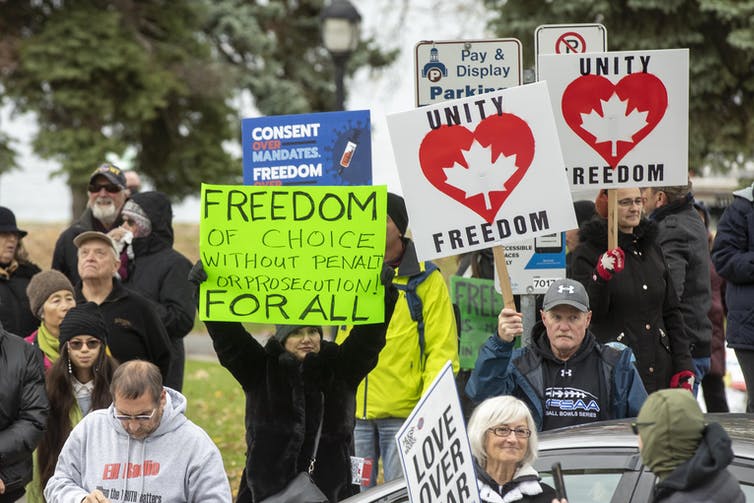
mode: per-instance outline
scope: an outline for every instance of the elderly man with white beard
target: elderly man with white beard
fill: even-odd
[[[85,231],[96,231],[108,233],[112,230],[117,230],[121,224],[120,212],[127,198],[126,179],[122,170],[111,163],[102,163],[91,175],[88,187],[88,199],[87,208],[77,220],[59,236],[55,246],[51,267],[60,271],[67,276],[74,285],[80,280],[78,269],[77,249],[73,243],[74,238]],[[117,240],[119,236],[110,236]]]

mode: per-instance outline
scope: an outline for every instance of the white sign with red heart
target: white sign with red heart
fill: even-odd
[[[425,260],[448,256],[562,231],[577,227],[548,92],[545,83],[536,83],[451,101],[388,116],[387,121],[402,187],[410,219],[409,223],[419,257]]]
[[[572,55],[539,55],[539,79],[548,82],[569,181],[573,189],[590,189],[647,186],[669,186],[686,184],[688,167],[688,94],[689,54],[687,49],[649,51],[588,53]]]

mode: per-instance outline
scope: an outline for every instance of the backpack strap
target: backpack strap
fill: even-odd
[[[420,351],[420,362],[424,363],[425,343],[425,329],[423,315],[423,303],[417,292],[418,285],[422,283],[428,276],[438,268],[433,262],[427,261],[424,264],[424,270],[418,274],[410,277],[406,284],[393,283],[396,288],[405,292],[405,296],[409,309],[412,320],[417,323],[418,340]]]

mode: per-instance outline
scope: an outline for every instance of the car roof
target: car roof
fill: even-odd
[[[630,424],[636,418],[628,418],[587,424],[547,431],[539,434],[539,451],[548,450],[594,447],[613,447],[638,448],[637,437],[632,432]],[[720,423],[731,438],[734,452],[737,456],[754,459],[754,414],[739,414],[705,414],[705,421]]]

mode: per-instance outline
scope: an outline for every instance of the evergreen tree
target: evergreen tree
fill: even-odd
[[[612,51],[690,48],[689,167],[698,169],[705,165],[724,171],[754,160],[754,31],[754,2],[737,0],[632,0],[619,2],[610,0],[576,0],[560,1],[538,0],[484,0],[487,7],[496,14],[490,24],[499,36],[516,37],[522,41],[526,66],[533,67],[533,35],[537,25],[565,23],[602,23],[608,30],[608,48]]]
[[[88,176],[109,152],[121,158],[130,146],[136,151],[134,168],[175,199],[198,193],[201,182],[241,183],[241,160],[227,151],[227,142],[240,140],[240,118],[231,103],[241,90],[250,90],[263,114],[297,113],[332,109],[333,87],[329,56],[320,44],[319,15],[323,1],[270,0],[266,1],[146,0],[135,2],[41,0],[34,2],[4,2],[0,19],[0,87],[17,112],[35,112],[40,129],[33,140],[34,152],[41,157],[58,161],[72,191],[74,218],[84,209]],[[391,60],[365,42],[352,60],[352,69],[361,64],[384,64]],[[13,152],[5,136],[0,133],[0,170],[13,165]]]

